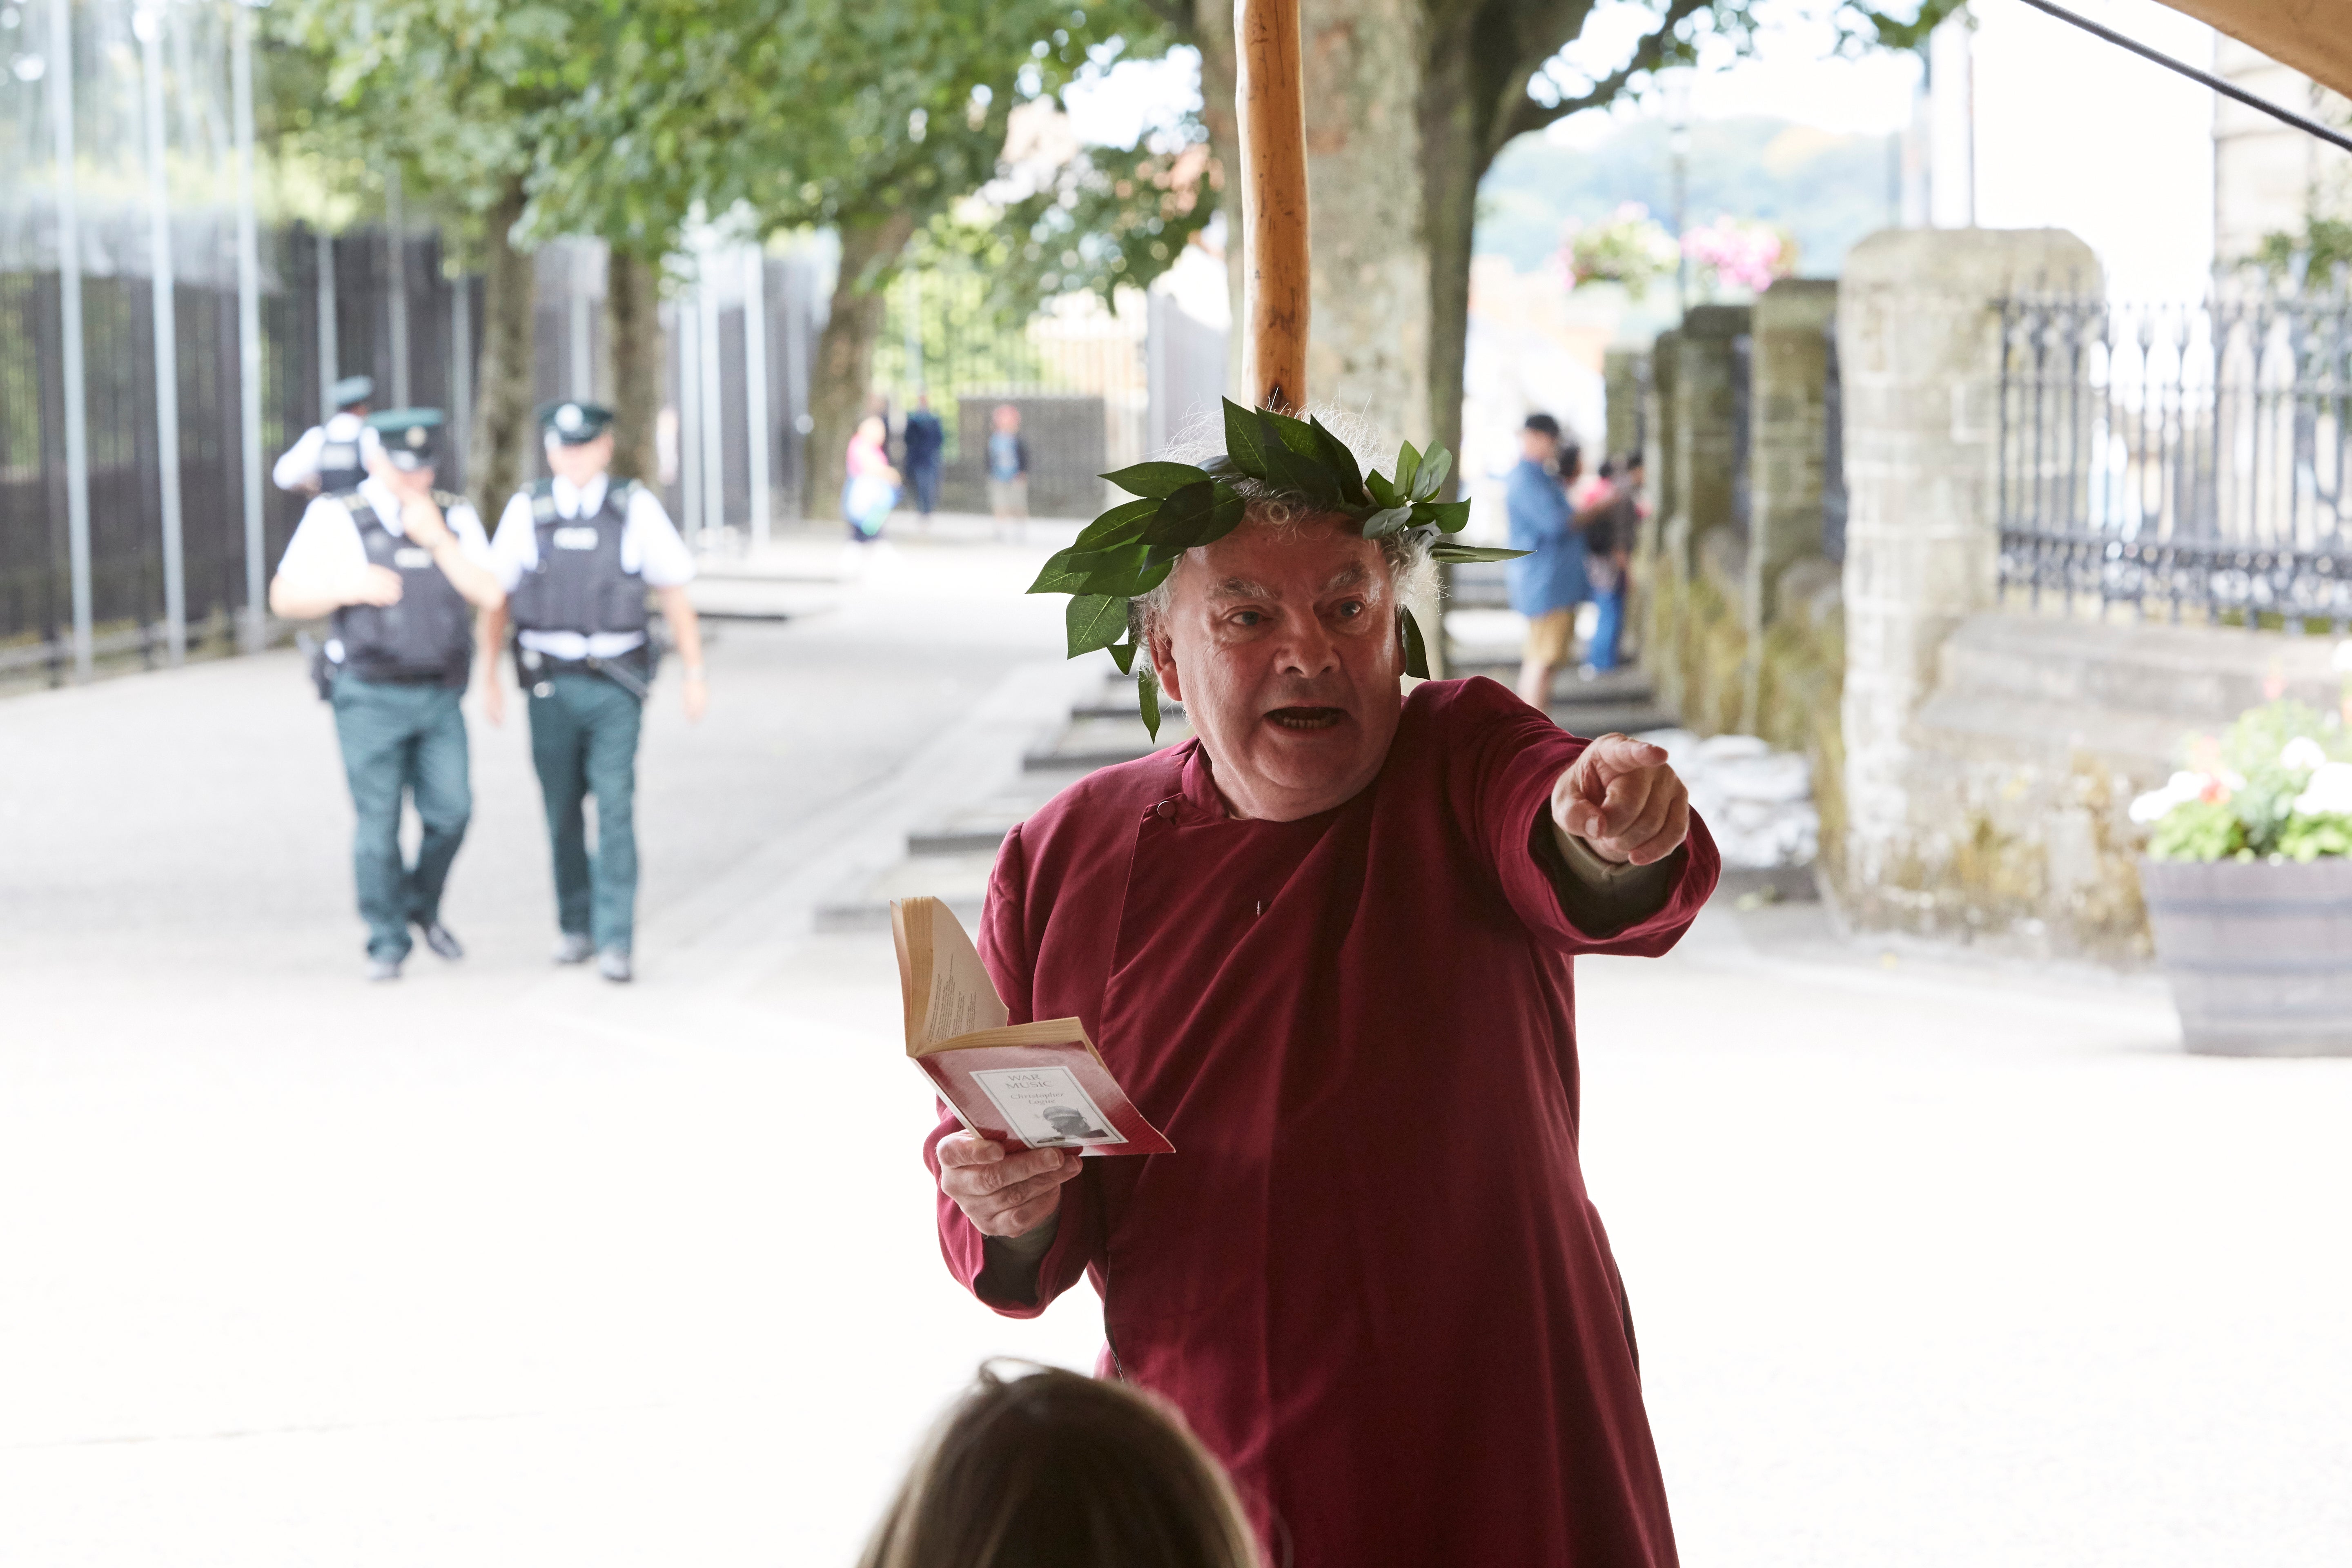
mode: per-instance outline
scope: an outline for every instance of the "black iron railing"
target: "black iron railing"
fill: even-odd
[[[2129,605],[2144,616],[2342,631],[2352,623],[2352,497],[2345,488],[2352,458],[2352,300],[2340,276],[2327,290],[2245,292],[2191,306],[2136,307],[2071,295],[2036,294],[2001,301],[2004,351],[2000,399],[2000,582],[2033,604]]]

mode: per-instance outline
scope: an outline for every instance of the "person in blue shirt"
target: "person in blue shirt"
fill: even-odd
[[[1529,415],[1521,432],[1522,458],[1507,476],[1506,498],[1510,547],[1529,552],[1507,563],[1508,602],[1528,623],[1517,692],[1539,710],[1548,709],[1554,671],[1569,658],[1577,606],[1591,595],[1584,543],[1566,491],[1580,467],[1578,448],[1562,444],[1559,424],[1551,415],[1538,412]]]

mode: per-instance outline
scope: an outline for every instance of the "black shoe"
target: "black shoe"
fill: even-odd
[[[437,921],[417,921],[414,922],[425,945],[439,957],[446,961],[456,961],[464,958],[464,950],[461,944],[448,930]]]
[[[553,952],[553,961],[559,964],[576,964],[584,963],[593,956],[594,951],[592,940],[586,933],[562,932]]]
[[[369,960],[367,978],[373,983],[394,982],[401,979],[402,960],[395,958],[383,958],[373,957]]]
[[[598,973],[607,981],[616,983],[629,983],[633,977],[630,952],[625,949],[615,946],[605,949],[598,957]]]

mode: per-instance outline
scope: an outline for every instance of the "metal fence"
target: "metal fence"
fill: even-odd
[[[152,278],[143,256],[129,252],[110,274],[86,269],[80,287],[89,492],[89,587],[94,653],[160,662],[167,644],[165,580],[172,569],[163,476],[167,461],[177,467],[179,564],[191,647],[229,641],[234,613],[245,607],[247,580],[236,288],[195,268],[173,283],[170,344],[158,341]],[[437,237],[411,234],[397,251],[381,230],[328,238],[299,226],[261,234],[261,443],[269,458],[320,417],[325,388],[336,374],[371,374],[389,403],[402,386],[413,401],[464,405],[450,367],[478,323],[478,287],[444,278]],[[0,672],[43,668],[59,677],[71,658],[72,578],[68,519],[63,321],[55,268],[0,272]],[[306,501],[265,482],[263,491],[264,573],[282,551]],[[158,362],[169,347],[178,450],[164,452]],[[461,484],[462,455],[449,459]]]
[[[2344,488],[2352,448],[2352,304],[2340,278],[2328,292],[2252,292],[2189,306],[2132,307],[2072,295],[2032,295],[2002,301],[2004,349],[2000,416],[2000,583],[2037,605],[2128,605],[2138,614],[2305,629],[2352,626],[2352,500]]]
[[[947,434],[940,488],[941,506],[950,510],[986,510],[984,449],[992,412],[1002,404],[1019,409],[1029,458],[1029,500],[1035,515],[1092,516],[1106,501],[1098,474],[1141,460],[1150,437],[1152,377],[1149,342],[1156,315],[1142,300],[1128,300],[1114,312],[1092,296],[1066,297],[1026,322],[1007,322],[992,309],[986,278],[965,268],[934,268],[904,274],[890,289],[875,364],[875,385],[888,402],[894,424],[918,395],[928,395]]]

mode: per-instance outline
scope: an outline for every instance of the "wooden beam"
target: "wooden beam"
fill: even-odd
[[[2352,98],[2352,0],[2164,0],[2171,7],[2204,22],[2340,94]],[[2287,104],[2288,109],[2305,110],[2307,105]]]
[[[1306,405],[1306,355],[1309,327],[1308,209],[1298,0],[1234,0],[1244,289],[1244,382],[1257,405],[1294,410]]]

